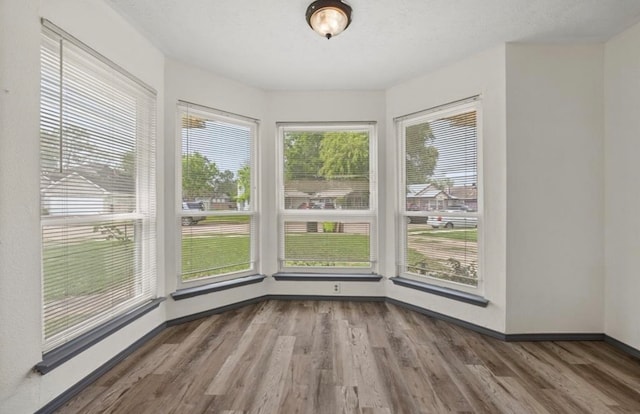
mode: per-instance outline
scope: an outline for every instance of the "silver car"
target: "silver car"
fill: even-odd
[[[427,221],[427,224],[434,228],[445,228],[449,229],[456,228],[477,228],[477,217],[467,217],[436,215],[430,215]],[[459,210],[451,210],[454,211],[461,211]]]

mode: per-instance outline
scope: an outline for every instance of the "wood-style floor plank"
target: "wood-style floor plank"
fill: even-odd
[[[640,413],[640,360],[631,357],[602,342],[534,342],[506,343],[391,304],[375,302],[303,301],[267,301],[166,329],[60,408],[59,413],[115,413],[331,414],[548,413]]]

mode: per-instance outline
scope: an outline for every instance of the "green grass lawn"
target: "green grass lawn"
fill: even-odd
[[[251,221],[251,216],[247,215],[231,215],[227,216],[208,216],[206,219],[199,222],[198,225],[211,224],[245,224]]]
[[[370,256],[369,246],[370,242],[368,235],[336,233],[290,233],[285,236],[285,256],[288,265],[295,266],[369,266]]]
[[[56,243],[47,243],[44,248],[43,259],[44,284],[43,288],[45,305],[61,300],[85,297],[96,295],[109,291],[113,286],[125,284],[129,281],[132,288],[134,280],[134,243],[130,241],[110,240],[97,241],[93,240],[64,246]],[[95,315],[76,302],[76,309],[74,313],[60,317],[45,311],[45,337],[49,338],[75,324],[91,318]],[[121,291],[123,298],[127,296],[128,291]]]
[[[477,242],[477,229],[451,230],[440,230],[435,229],[431,230],[427,230],[413,231],[409,232],[409,236],[414,236],[426,238],[444,238],[449,239],[466,241]]]
[[[206,276],[210,276],[249,269],[250,265],[250,238],[246,235],[213,235],[215,236],[193,237],[185,237],[182,241],[182,274],[183,280],[188,280]]]
[[[107,290],[111,287],[133,277],[134,271],[134,243],[130,241],[107,240],[99,241],[93,241],[63,245],[52,243],[46,244],[43,253],[44,291],[44,300],[47,302],[71,296],[78,296],[99,293]]]

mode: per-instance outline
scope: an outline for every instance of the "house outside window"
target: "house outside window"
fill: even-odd
[[[156,198],[155,185],[156,96],[153,90],[83,44],[46,22],[43,27],[41,42],[41,104],[40,108],[41,220],[43,311],[43,350],[47,352],[134,309],[150,302],[156,295]]]
[[[482,199],[478,151],[480,139],[480,103],[478,97],[462,101],[396,119],[397,133],[399,137],[401,174],[400,215],[398,232],[400,236],[399,263],[399,274],[407,277],[428,280],[437,284],[452,285],[463,290],[467,288],[478,289],[481,281],[481,265]]]
[[[212,279],[221,280],[257,273],[257,189],[255,183],[255,150],[258,127],[257,120],[181,101],[178,105],[179,139],[180,147],[177,172],[180,200],[176,214],[181,230],[180,255],[181,259],[180,284],[203,283]]]
[[[376,128],[374,123],[360,123],[286,124],[278,124],[278,161],[279,236],[279,271],[294,271],[324,273],[374,273],[377,266],[376,236],[377,232],[376,151]]]

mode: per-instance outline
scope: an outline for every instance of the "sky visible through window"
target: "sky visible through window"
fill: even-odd
[[[197,152],[206,157],[209,161],[214,162],[220,171],[231,170],[235,176],[242,166],[250,163],[251,131],[249,127],[234,125],[217,121],[205,120],[204,124],[204,128],[182,128],[182,154],[191,154]]]

